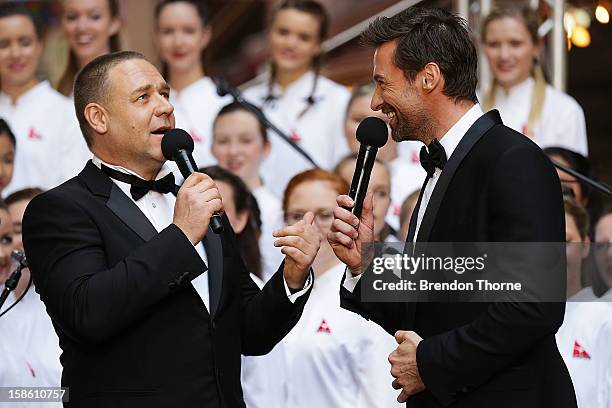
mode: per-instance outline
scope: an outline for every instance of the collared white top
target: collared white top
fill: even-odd
[[[284,256],[280,251],[281,249],[274,246],[273,243],[276,239],[273,235],[273,231],[283,226],[282,210],[280,201],[266,186],[262,185],[251,192],[256,199],[260,212],[262,225],[261,230],[261,235],[259,241],[260,252],[262,259],[263,282],[267,282],[272,275],[276,272]]]
[[[213,129],[213,123],[216,116],[220,109],[231,102],[231,97],[220,97],[216,91],[216,86],[210,77],[203,77],[189,85],[179,92],[174,90],[170,91],[170,101],[174,108],[174,113],[177,127],[185,130],[191,135],[194,140],[194,146],[193,157],[199,167],[203,167],[216,164],[216,161],[212,155],[211,148]]]
[[[354,408],[397,407],[404,406],[395,401],[400,392],[393,389],[388,356],[397,346],[394,338],[374,323],[340,307],[339,287],[344,270],[344,264],[338,264],[316,278],[311,294],[300,319],[293,329],[271,353],[283,352],[283,358],[258,365],[259,372],[251,375],[273,377],[274,391],[282,385],[284,402],[279,406],[269,403],[252,406],[270,408],[279,407],[305,408],[350,407]],[[258,390],[262,395],[248,395],[248,401],[270,401],[265,395],[272,392],[263,386]]]
[[[588,302],[567,301],[564,321],[556,335],[557,345],[569,371],[575,390],[578,404],[578,408],[612,408],[612,308],[609,303],[596,301]]]
[[[16,138],[15,166],[12,180],[2,193],[6,195],[23,188],[34,187],[49,189],[76,175],[75,169],[81,170],[90,156],[77,122],[74,107],[67,98],[55,91],[46,80],[34,86],[18,98],[14,105],[8,95],[0,92],[0,116],[7,121]]]
[[[0,319],[0,387],[59,387],[61,383],[62,366],[59,359],[61,352],[58,338],[44,305],[32,285],[23,299],[12,309]],[[0,407],[22,407],[26,408],[35,407],[50,407],[61,408],[61,403],[16,402],[0,401]],[[2,311],[6,310],[16,299],[12,294],[3,306]],[[5,287],[0,284],[0,291]]]
[[[483,114],[479,104],[476,104],[471,108],[439,139],[440,143],[444,148],[448,161],[451,158],[453,153],[465,134],[469,129]],[[423,192],[420,206],[414,210],[417,215],[417,221],[415,233],[412,242],[416,242],[420,226],[430,199],[436,184],[442,172],[439,168],[436,168],[434,174],[428,181]],[[346,277],[343,286],[352,293],[360,278],[361,274],[354,277],[347,267],[346,272]]]
[[[261,107],[270,121],[282,130],[305,151],[309,154],[320,168],[331,170],[340,159],[350,152],[344,136],[344,123],[347,105],[350,95],[345,87],[319,75],[314,96],[315,103],[300,117],[301,113],[308,107],[307,99],[311,93],[315,77],[315,73],[310,70],[283,91],[275,83],[271,93],[277,98],[264,104],[269,92],[268,81],[254,86],[244,91],[244,97],[252,103]],[[268,133],[272,148],[269,156],[262,164],[261,173],[266,185],[278,196],[282,196],[285,186],[292,177],[300,172],[312,168],[311,164],[276,134],[270,130]]]
[[[547,85],[545,92],[545,99],[540,119],[532,132],[533,141],[542,148],[549,147],[563,147],[588,157],[588,148],[584,112],[574,98]],[[531,100],[535,82],[530,76],[528,79],[512,88],[508,94],[499,86],[495,98],[495,104],[494,108],[499,110],[503,122],[507,126],[524,134],[531,107]]]
[[[150,191],[143,197],[136,202],[132,197],[130,191],[131,185],[111,178],[111,179],[136,205],[147,218],[155,228],[159,232],[170,225],[173,219],[174,206],[177,198],[172,194],[162,194],[154,191]],[[205,273],[198,276],[191,281],[192,284],[201,298],[207,310],[210,310],[209,303],[209,289],[208,274]],[[293,302],[307,291],[312,283],[312,279],[308,278],[303,289],[293,294],[292,295],[286,282],[284,280],[285,290],[290,301]],[[136,173],[124,167],[111,165],[102,161],[98,158],[94,156],[93,163],[100,168],[102,164],[112,169],[139,177]],[[201,242],[193,246],[206,265],[207,263],[207,254]],[[155,179],[160,179],[173,171],[165,162]],[[215,254],[216,257],[222,254]]]

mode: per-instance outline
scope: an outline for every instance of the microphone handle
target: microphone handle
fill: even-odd
[[[181,173],[185,179],[193,173],[198,171],[195,161],[190,153],[183,149],[182,149],[177,152],[177,156],[175,157],[175,161]],[[221,216],[219,212],[215,212],[210,220],[210,226],[214,233],[218,234],[222,233],[224,229],[223,225],[221,221]]]
[[[359,156],[356,165],[355,171],[349,192],[349,196],[354,200],[355,204],[351,211],[355,215],[360,218],[363,206],[363,202],[367,191],[371,173],[374,165],[378,148],[370,146],[362,145],[360,148]]]

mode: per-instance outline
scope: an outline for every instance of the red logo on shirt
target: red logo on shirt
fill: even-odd
[[[574,343],[573,353],[573,357],[576,358],[583,358],[588,359],[592,358],[590,356],[584,348],[576,341]]]
[[[42,139],[42,135],[35,130],[34,128],[30,128],[28,135],[28,138],[32,140],[40,140]]]
[[[189,133],[194,141],[198,142],[202,141],[202,137],[199,136],[195,130],[191,129],[190,129]]]
[[[301,137],[293,130],[290,135],[289,137],[291,141],[295,143],[299,143],[301,141]]]
[[[319,326],[318,330],[317,328],[317,333],[323,332],[324,333],[330,333],[331,335],[331,331],[325,320],[326,319],[323,319]]]
[[[412,152],[412,157],[411,159],[413,164],[417,164],[420,163],[420,154],[416,150]]]
[[[401,212],[401,207],[396,204],[392,204],[392,212],[394,216],[399,216]]]

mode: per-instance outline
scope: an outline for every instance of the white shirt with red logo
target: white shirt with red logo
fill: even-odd
[[[278,127],[297,144],[308,153],[318,166],[327,170],[332,170],[339,160],[350,152],[345,137],[344,125],[350,92],[345,87],[322,76],[318,77],[312,105],[300,116],[309,105],[307,101],[312,92],[315,75],[313,71],[309,71],[282,91],[276,83],[272,88],[274,99],[265,102],[270,90],[267,81],[249,88],[244,93],[244,97],[256,106],[262,107],[264,113],[270,121]],[[282,196],[285,186],[294,175],[314,167],[274,132],[269,131],[268,136],[272,146],[271,153],[262,165],[262,177],[269,188],[278,196]]]
[[[576,394],[579,408],[612,408],[612,308],[609,303],[597,301],[587,302],[577,302],[569,301],[566,305],[565,320],[556,335],[558,348],[568,368]]]
[[[185,130],[191,135],[194,140],[194,146],[193,157],[199,167],[203,167],[216,164],[216,161],[211,152],[212,132],[214,119],[221,108],[231,102],[231,97],[220,97],[216,91],[216,86],[210,77],[203,77],[186,87],[179,92],[171,89],[170,96],[170,101],[174,108],[174,113],[177,127]]]
[[[8,95],[0,92],[0,115],[9,125],[16,138],[16,150],[14,171],[12,181],[3,192],[3,196],[24,188],[35,187],[49,189],[74,176],[82,169],[90,155],[83,137],[78,126],[74,107],[70,100],[53,89],[47,81],[39,83],[18,98],[14,105]]]
[[[284,368],[265,367],[265,375],[272,376],[275,380],[283,383],[284,402],[281,407],[304,408],[349,407],[353,408],[404,407],[395,400],[400,393],[391,387],[392,380],[388,355],[396,349],[397,344],[393,337],[376,324],[340,307],[339,289],[345,268],[345,264],[338,264],[320,276],[316,277],[310,297],[298,322],[288,335],[277,346],[284,354]],[[284,374],[276,376],[276,372]]]

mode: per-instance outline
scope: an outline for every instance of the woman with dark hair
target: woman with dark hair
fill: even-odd
[[[321,45],[327,34],[329,18],[322,4],[312,0],[285,0],[273,11],[269,31],[269,41],[271,56],[269,76],[266,82],[247,89],[243,95],[256,105],[296,143],[311,156],[318,166],[325,169],[332,169],[336,162],[348,152],[348,146],[343,136],[344,120],[349,93],[344,87],[322,76],[320,72],[322,53]],[[263,177],[276,194],[280,196],[290,178],[301,171],[313,166],[275,134],[270,137],[272,147],[270,156],[263,166]]]
[[[483,22],[482,29],[482,41],[487,59],[493,74],[493,81],[484,97],[480,98],[485,112],[494,108],[499,110],[504,124],[528,136],[541,147],[560,146],[587,156],[588,151],[585,120],[582,108],[571,96],[556,90],[546,83],[539,59],[542,42],[538,33],[539,23],[537,13],[525,4],[506,3],[493,9]]]
[[[52,188],[73,175],[69,173],[74,161],[78,161],[76,151],[81,148],[86,149],[84,140],[77,128],[74,108],[66,98],[53,89],[47,81],[39,81],[36,75],[43,46],[42,39],[42,29],[35,15],[23,3],[11,1],[0,3],[0,115],[8,124],[16,137],[19,147],[15,156],[15,167],[11,183],[5,189],[4,194],[24,188],[35,186],[46,188]]]
[[[4,119],[0,119],[0,197],[4,189],[10,182],[13,175],[16,143],[15,137],[9,126]]]
[[[156,43],[163,66],[162,73],[172,88],[169,98],[175,109],[176,126],[189,132],[194,140],[193,157],[200,167],[216,163],[210,151],[212,136],[212,125],[219,109],[230,101],[228,97],[219,97],[216,91],[216,86],[210,77],[206,76],[204,61],[205,51],[211,40],[212,32],[207,9],[203,0],[163,0],[156,5],[155,16]]]
[[[200,169],[201,172],[205,173],[214,180],[220,192],[223,199],[225,213],[235,233],[240,253],[249,271],[261,281],[262,277],[262,260],[258,245],[252,245],[257,242],[261,234],[261,221],[259,208],[255,199],[248,189],[244,182],[237,176],[218,166],[210,166]]]
[[[259,242],[263,265],[263,280],[267,281],[276,271],[283,257],[279,249],[273,246],[274,238],[272,234],[274,230],[282,226],[282,213],[280,201],[263,182],[260,173],[261,164],[271,151],[265,127],[258,117],[238,103],[234,102],[223,107],[219,112],[213,123],[213,139],[211,151],[220,166],[242,179],[255,198],[261,211],[262,224],[261,229],[262,234]]]
[[[119,35],[121,23],[118,0],[62,0],[62,13],[61,26],[69,45],[69,49],[64,71],[56,85],[56,89],[65,96],[72,96],[74,80],[78,71],[93,59],[101,55],[121,50]]]

